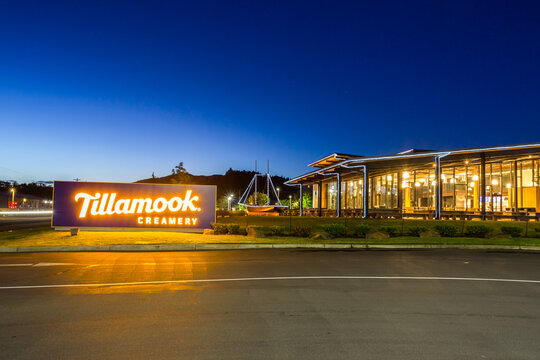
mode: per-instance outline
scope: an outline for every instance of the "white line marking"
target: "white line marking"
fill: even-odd
[[[39,262],[41,263],[34,264],[33,267],[37,267],[54,266],[59,266],[78,265],[74,263],[57,263]]]
[[[0,215],[14,215],[14,216],[23,214],[25,215],[29,214],[42,215],[48,215],[53,213],[52,210],[47,210],[43,211],[0,211]]]
[[[0,264],[0,267],[20,267],[24,266],[35,267],[56,266],[64,266],[81,265],[83,264],[67,263],[53,263],[41,262],[36,264],[30,263],[24,263],[4,264]]]
[[[73,284],[28,285],[10,286],[0,287],[0,290],[21,289],[58,288],[81,287],[100,287],[123,286],[157,285],[164,284],[206,283],[221,282],[256,281],[275,280],[326,280],[330,279],[339,280],[393,280],[440,280],[463,281],[509,282],[512,283],[529,283],[540,284],[540,280],[509,279],[487,278],[472,278],[450,277],[422,277],[378,276],[293,276],[289,277],[264,277],[242,278],[227,278],[215,279],[171,280],[155,281],[133,282],[101,283]]]
[[[0,267],[9,267],[26,266],[32,266],[33,264],[29,263],[31,264],[25,264],[19,263],[21,264],[0,264]]]

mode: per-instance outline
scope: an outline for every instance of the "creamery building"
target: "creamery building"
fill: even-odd
[[[540,143],[528,144],[438,151],[413,149],[396,154],[383,156],[363,156],[335,153],[309,164],[314,170],[287,181],[288,185],[299,187],[301,195],[304,191],[313,191],[313,208],[298,210],[301,216],[331,216],[393,218],[412,217],[443,219],[491,219],[540,220]]]

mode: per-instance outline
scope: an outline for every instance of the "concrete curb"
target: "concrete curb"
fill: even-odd
[[[454,245],[432,244],[419,245],[417,244],[403,245],[343,244],[268,244],[263,243],[255,244],[232,243],[230,244],[167,244],[145,245],[123,245],[101,246],[71,246],[29,247],[0,247],[0,253],[25,253],[48,252],[122,252],[157,251],[196,251],[229,250],[266,249],[314,249],[323,250],[327,249],[332,250],[401,250],[424,249],[459,249],[482,250],[540,251],[540,246],[520,246],[488,245]]]

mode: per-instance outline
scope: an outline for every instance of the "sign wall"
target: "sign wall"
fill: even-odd
[[[153,229],[197,229],[210,228],[210,224],[215,221],[216,195],[216,186],[115,183],[54,181],[52,227],[86,228],[130,228]]]

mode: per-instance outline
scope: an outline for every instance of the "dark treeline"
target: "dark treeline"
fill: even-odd
[[[0,181],[0,191],[9,191],[9,189],[14,188],[16,189],[16,193],[19,194],[32,195],[44,198],[45,199],[52,200],[53,188],[52,186],[48,186],[44,184],[36,183],[13,183],[5,181]]]
[[[255,174],[255,171],[237,170],[229,169],[224,175],[220,174],[212,175],[194,175],[190,174],[181,166],[174,169],[181,169],[170,175],[162,177],[154,177],[138,181],[138,183],[154,183],[177,184],[212,185],[217,185],[217,190],[218,204],[222,202],[227,196],[232,195],[234,204],[241,197]],[[273,183],[276,188],[280,188],[280,199],[287,199],[290,194],[296,199],[298,196],[298,189],[295,187],[291,187],[283,184],[290,178],[274,175],[271,178]],[[258,187],[258,192],[266,193],[266,182],[264,178],[259,178]]]

